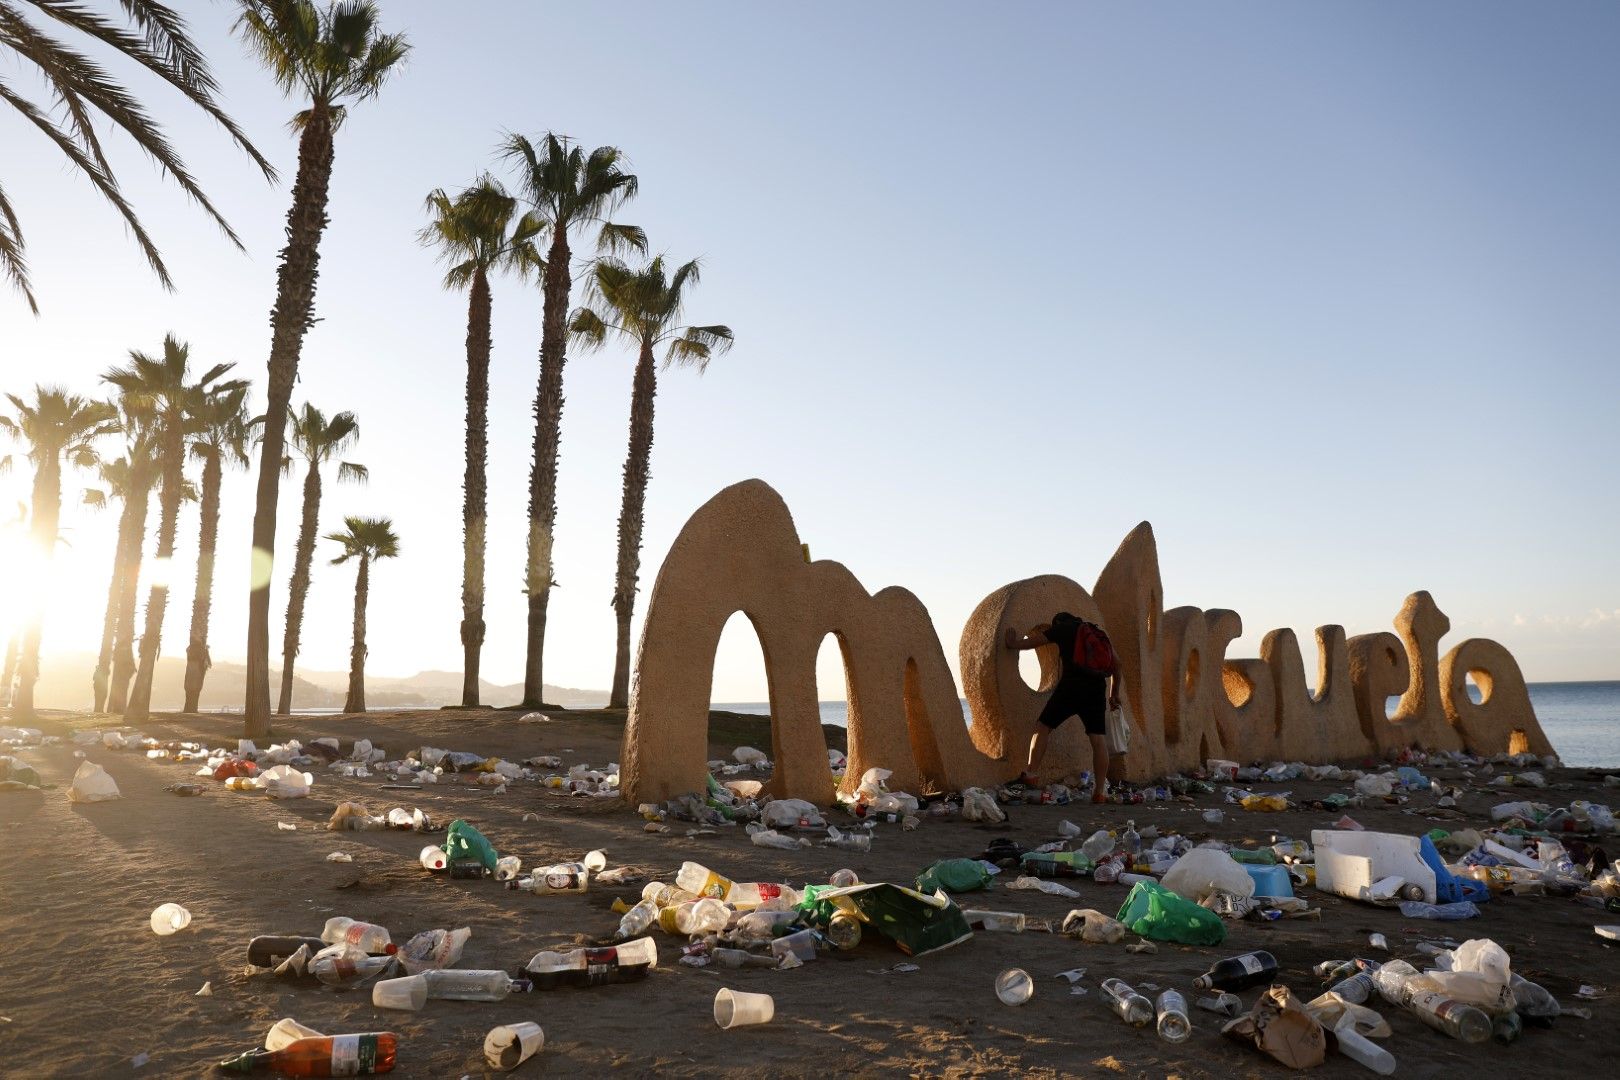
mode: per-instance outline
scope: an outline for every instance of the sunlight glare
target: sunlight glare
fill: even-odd
[[[252,549],[250,572],[250,589],[255,590],[269,587],[272,579],[274,557],[271,553],[259,547]]]

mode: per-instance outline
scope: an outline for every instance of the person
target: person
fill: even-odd
[[[1007,648],[1017,651],[1035,649],[1049,644],[1056,647],[1061,663],[1061,675],[1041,713],[1029,746],[1027,764],[1019,779],[1025,785],[1040,785],[1040,771],[1052,732],[1074,715],[1080,718],[1093,751],[1094,803],[1106,802],[1106,784],[1111,771],[1106,733],[1107,710],[1120,707],[1121,681],[1117,663],[1106,673],[1084,666],[1076,660],[1076,640],[1085,624],[1106,640],[1106,634],[1093,624],[1085,623],[1067,611],[1056,612],[1050,623],[1038,625],[1022,636],[1009,626],[1005,640]]]

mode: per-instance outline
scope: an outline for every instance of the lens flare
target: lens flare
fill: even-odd
[[[250,581],[252,590],[268,588],[271,583],[272,578],[274,558],[273,554],[260,548],[255,547],[252,552],[250,570]]]

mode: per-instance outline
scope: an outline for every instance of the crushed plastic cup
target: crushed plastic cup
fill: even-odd
[[[428,982],[426,976],[420,974],[379,981],[373,985],[372,1002],[375,1007],[406,1011],[420,1011],[424,1006],[428,997]]]
[[[264,1048],[271,1051],[284,1049],[292,1043],[305,1038],[325,1038],[322,1033],[299,1023],[296,1019],[288,1017],[280,1020],[270,1028],[264,1041]]]
[[[1011,1006],[1023,1005],[1033,997],[1034,985],[1031,976],[1022,968],[1011,968],[1000,973],[995,980],[995,993],[1002,1003]]]
[[[497,1027],[489,1032],[483,1045],[486,1062],[490,1068],[499,1071],[510,1071],[540,1051],[544,1044],[544,1033],[539,1022],[521,1022]]]
[[[419,856],[419,862],[426,869],[433,871],[444,871],[448,865],[448,856],[442,848],[431,845],[423,848]]]
[[[770,994],[749,993],[723,988],[717,993],[714,1003],[714,1016],[716,1024],[724,1029],[768,1023],[774,1016],[774,1001]]]
[[[165,903],[156,908],[151,914],[150,923],[153,932],[161,936],[168,936],[188,927],[192,919],[191,913],[183,906],[173,903]]]

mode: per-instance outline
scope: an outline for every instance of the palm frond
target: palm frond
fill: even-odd
[[[682,334],[670,341],[664,365],[666,369],[673,365],[693,367],[702,375],[713,356],[728,352],[733,343],[733,333],[728,327],[720,325],[686,327]]]
[[[365,465],[349,462],[340,462],[337,477],[340,482],[345,481],[363,484],[369,481],[369,470]]]
[[[570,315],[568,329],[571,339],[588,351],[599,349],[605,342],[609,329],[619,329],[609,325],[599,313],[588,307],[579,307]]]
[[[18,218],[4,188],[0,185],[0,271],[23,296],[32,314],[39,315],[39,308],[31,286],[25,254],[26,245]]]
[[[603,222],[599,230],[596,247],[599,253],[610,254],[633,251],[637,253],[645,253],[647,246],[646,232],[638,226]]]

